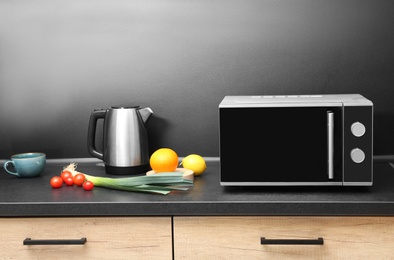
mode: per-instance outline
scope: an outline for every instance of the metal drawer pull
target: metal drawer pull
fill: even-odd
[[[265,237],[261,237],[261,244],[270,245],[322,245],[325,243],[324,242],[323,238],[311,239],[266,239]]]
[[[86,238],[76,239],[49,239],[37,240],[33,240],[30,238],[25,238],[24,242],[23,240],[23,245],[82,245],[86,243],[87,241],[87,239]]]

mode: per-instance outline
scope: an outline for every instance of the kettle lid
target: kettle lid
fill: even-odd
[[[140,108],[140,106],[111,106],[110,109],[136,109]]]

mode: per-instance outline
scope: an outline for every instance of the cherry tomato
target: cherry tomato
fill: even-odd
[[[66,181],[66,179],[70,177],[72,178],[73,176],[71,172],[69,171],[65,171],[67,170],[63,171],[62,171],[60,175],[60,177],[64,180],[62,181]]]
[[[65,182],[67,186],[73,186],[74,184],[74,182],[73,177],[68,177],[63,181]]]
[[[74,184],[78,186],[82,186],[82,185],[85,180],[85,175],[83,174],[76,174],[73,178],[73,180]]]
[[[89,191],[91,191],[94,187],[94,186],[93,182],[89,181],[85,181],[83,184],[83,186],[84,190]]]
[[[51,184],[52,188],[61,188],[63,184],[63,181],[61,177],[59,176],[55,176],[53,177],[52,177],[50,181],[50,186]]]

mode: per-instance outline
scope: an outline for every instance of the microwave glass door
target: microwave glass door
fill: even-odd
[[[221,108],[219,113],[220,119],[220,161],[221,183],[232,185],[262,185],[281,184],[286,185],[293,183],[299,185],[312,185],[316,183],[330,182],[335,183],[342,182],[343,178],[342,173],[342,107],[339,103],[338,107],[264,107],[242,108]]]

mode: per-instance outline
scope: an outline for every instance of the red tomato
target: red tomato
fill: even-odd
[[[82,186],[82,185],[85,180],[85,175],[83,174],[76,174],[73,178],[73,180],[74,184],[78,186]]]
[[[94,184],[90,181],[85,181],[83,184],[83,186],[84,190],[89,191],[90,191],[94,188]]]
[[[50,186],[51,184],[52,188],[61,188],[63,184],[63,182],[62,178],[58,176],[53,176],[55,177],[52,177],[50,181]]]
[[[75,184],[74,183],[73,177],[68,177],[63,181],[65,182],[67,186],[71,186]]]
[[[72,178],[73,176],[71,172],[69,171],[62,171],[60,177],[64,180],[62,181],[66,181],[66,179],[70,177]]]

